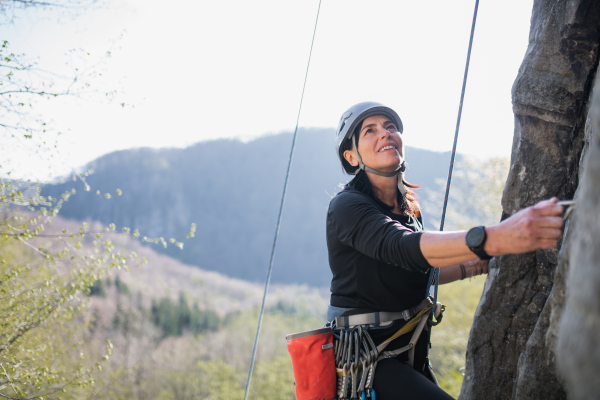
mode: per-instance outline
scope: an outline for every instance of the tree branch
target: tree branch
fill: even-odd
[[[0,368],[1,366],[5,374],[8,379],[11,386],[15,392],[15,393],[18,397],[18,393],[12,382],[12,379],[11,379],[3,365],[0,362]]]
[[[13,3],[18,3],[25,7],[54,7],[67,9],[71,9],[82,8],[87,7],[97,2],[97,1],[93,0],[87,3],[70,5],[44,1],[30,0],[9,0]]]
[[[68,95],[72,93],[68,92],[58,93],[53,93],[42,91],[22,90],[12,90],[8,91],[0,92],[0,95],[3,95],[13,93],[19,93],[36,95],[40,95],[55,96],[53,97]]]
[[[40,254],[45,257],[46,255],[46,254],[34,246],[26,242],[22,237],[18,237],[18,239],[24,243],[26,245],[34,250]]]

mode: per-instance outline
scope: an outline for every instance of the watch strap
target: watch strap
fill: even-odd
[[[492,258],[492,257],[485,252],[484,247],[485,243],[487,239],[487,234],[484,226],[480,226],[478,227],[472,228],[472,230],[477,230],[481,229],[483,232],[483,238],[480,243],[476,246],[470,246],[468,242],[466,243],[470,250],[475,254],[481,259],[484,260],[488,260]]]
[[[492,258],[492,256],[489,256],[483,249],[483,244],[482,246],[474,248],[470,248],[470,250],[474,253],[482,260],[488,260]]]

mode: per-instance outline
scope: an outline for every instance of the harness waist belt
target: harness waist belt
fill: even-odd
[[[336,327],[347,329],[359,325],[375,325],[401,319],[407,321],[414,317],[419,311],[428,306],[433,304],[432,297],[428,297],[417,306],[400,312],[377,312],[344,316],[340,316],[335,318]]]

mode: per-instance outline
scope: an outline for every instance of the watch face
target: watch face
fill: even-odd
[[[467,246],[471,248],[478,247],[482,244],[483,241],[485,236],[485,232],[483,227],[476,227],[469,230],[466,236],[466,240]]]

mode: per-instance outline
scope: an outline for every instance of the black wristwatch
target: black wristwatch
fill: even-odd
[[[484,250],[484,245],[487,238],[484,226],[479,226],[470,229],[467,233],[465,240],[466,244],[470,249],[474,253],[482,260],[488,260],[492,258]]]

